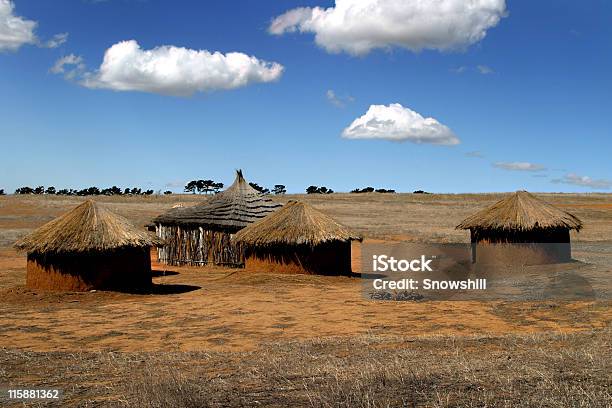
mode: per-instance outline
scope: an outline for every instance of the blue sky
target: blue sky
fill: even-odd
[[[396,11],[379,10],[382,17],[372,23],[398,30],[394,40],[384,39],[376,28],[352,14],[355,31],[347,33],[333,25],[333,16],[341,8],[332,1],[201,1],[57,0],[51,2],[15,0],[9,16],[38,23],[21,45],[2,43],[2,20],[0,26],[0,139],[2,148],[0,187],[9,192],[25,184],[75,188],[117,185],[179,191],[186,181],[205,177],[231,184],[234,169],[242,168],[248,180],[264,185],[285,184],[290,192],[302,192],[309,184],[324,185],[339,191],[368,186],[437,192],[546,191],[609,191],[612,187],[611,140],[612,108],[612,4],[605,1],[476,1],[504,8],[497,23],[490,23],[488,8],[464,25],[462,13],[441,20],[435,7],[416,14],[419,19],[394,26]],[[200,50],[241,53],[256,58],[229,70],[233,63],[213,65],[205,55],[183,60],[179,77],[159,86],[160,76],[143,79],[129,69],[144,51],[167,45],[180,54]],[[127,52],[132,58],[104,70],[101,66],[106,51],[128,39],[136,41]],[[330,20],[315,20],[308,11],[296,26],[286,13],[299,7],[318,7],[329,14]],[[464,32],[482,19],[484,38],[475,39]],[[382,0],[382,7],[400,5],[409,16],[412,1]],[[71,55],[79,62],[54,71],[57,61]],[[271,33],[271,22],[277,17],[283,32]],[[249,68],[248,75],[242,82],[235,78]],[[439,23],[431,33],[431,20]],[[393,114],[391,104],[400,104]],[[368,45],[355,51],[364,40]]]

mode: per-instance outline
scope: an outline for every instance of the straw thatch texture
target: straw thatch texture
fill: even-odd
[[[283,208],[259,221],[243,229],[236,234],[235,241],[250,247],[260,247],[306,245],[312,247],[330,242],[339,241],[347,242],[353,240],[361,240],[362,237],[354,233],[327,215],[304,203],[291,200]]]
[[[143,248],[161,244],[160,240],[144,231],[138,229],[125,219],[99,206],[93,200],[88,200],[67,213],[39,228],[15,244],[17,249],[37,254],[55,254],[101,252],[110,251],[125,248]]]
[[[205,227],[212,229],[220,229],[235,232],[275,211],[282,205],[274,202],[268,197],[263,195],[249,185],[244,178],[241,170],[238,170],[234,183],[226,190],[195,206],[174,208],[154,219],[154,224]]]
[[[579,231],[582,227],[582,223],[578,218],[539,199],[525,191],[518,191],[491,206],[478,212],[467,218],[455,228],[460,229],[485,230],[510,230],[523,231],[547,229],[574,229]]]

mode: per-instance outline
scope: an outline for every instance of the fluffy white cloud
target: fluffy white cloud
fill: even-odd
[[[85,73],[81,82],[85,86],[91,88],[102,88],[120,91],[140,91],[167,95],[186,96],[199,92],[239,88],[255,82],[269,82],[277,80],[281,77],[284,68],[280,64],[263,61],[251,56],[236,51],[225,54],[203,50],[196,50],[172,46],[162,46],[143,51],[135,40],[118,42],[106,50],[102,64],[95,72]]]
[[[612,180],[602,179],[593,179],[587,176],[581,176],[571,173],[569,173],[561,179],[555,179],[551,181],[554,183],[559,183],[575,185],[592,188],[593,189],[608,189],[612,188]]]
[[[350,139],[384,139],[394,141],[410,141],[414,143],[424,143],[444,145],[454,145],[459,143],[459,139],[450,129],[433,118],[425,118],[416,112],[399,104],[391,104],[387,105],[371,105],[366,113],[352,122],[342,133],[342,137]]]
[[[9,0],[0,0],[0,51],[15,51],[25,44],[37,44],[37,39],[34,31],[37,24],[35,21],[25,19],[14,14],[14,4]]]
[[[289,32],[314,33],[316,43],[328,51],[335,53],[344,51],[354,55],[365,55],[373,49],[397,46],[416,51],[427,49],[447,50],[452,49],[461,49],[480,41],[486,36],[487,30],[497,25],[506,14],[505,0],[440,0],[434,1],[412,0],[336,0],[334,7],[326,8],[316,7],[312,8],[306,7],[293,9],[273,19],[269,27],[270,34],[280,35]]]
[[[541,165],[527,162],[496,162],[492,164],[495,167],[506,170],[519,171],[540,171],[545,170],[545,167]]]

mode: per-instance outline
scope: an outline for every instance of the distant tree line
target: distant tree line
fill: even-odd
[[[396,191],[392,189],[386,189],[382,188],[376,189],[373,187],[366,187],[361,189],[357,188],[351,191],[351,193],[369,193],[373,192],[382,193],[395,193]]]
[[[331,189],[324,186],[318,187],[320,186],[311,185],[306,189],[306,193],[309,194],[331,194],[335,192]]]
[[[184,191],[194,194],[197,192],[199,194],[203,193],[208,194],[212,192],[217,193],[223,188],[224,184],[219,182],[216,182],[212,180],[208,179],[209,180],[193,180],[187,183],[184,188]]]
[[[15,189],[15,194],[21,194],[73,196],[106,195],[106,196],[119,195],[142,195],[146,196],[154,194],[154,190],[144,190],[135,187],[122,189],[116,186],[102,189],[94,186],[79,190],[75,189],[57,189],[52,186],[47,187],[39,186],[34,188],[26,186]],[[192,180],[185,185],[184,191],[192,194],[211,193],[219,193],[225,184],[208,179],[209,180]],[[251,181],[249,185],[259,192],[266,195],[271,193],[277,195],[282,195],[287,193],[286,186],[281,184],[276,184],[271,190]],[[394,189],[376,188],[369,186],[362,188],[357,188],[350,191],[352,193],[397,193]],[[312,185],[305,189],[307,194],[331,194],[335,192],[332,189],[325,186],[318,186]],[[422,190],[415,190],[413,194],[431,194]],[[171,190],[167,190],[162,193],[167,196],[173,194]],[[6,195],[4,189],[0,189],[0,195]],[[160,190],[157,194],[161,194]]]
[[[224,186],[224,184],[220,182],[216,182],[213,180],[207,179],[205,180],[192,180],[185,185],[184,190],[186,192],[194,194],[198,193],[199,194],[203,193],[207,194],[212,193],[219,193]],[[286,194],[286,189],[285,185],[279,184],[274,185],[273,189],[271,190],[258,184],[253,182],[249,182],[250,186],[259,192],[265,195],[272,193],[278,195]]]
[[[140,188],[128,188],[122,189],[116,186],[101,189],[94,186],[78,190],[76,189],[59,189],[59,190],[52,186],[46,188],[43,186],[39,186],[35,188],[24,186],[15,190],[15,194],[22,195],[32,194],[35,195],[43,195],[76,196],[107,195],[105,196],[122,195],[144,195],[146,196],[154,194],[154,190],[143,190]],[[172,194],[168,191],[163,194]]]

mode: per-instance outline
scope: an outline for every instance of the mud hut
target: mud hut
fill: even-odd
[[[325,214],[302,202],[289,201],[282,209],[247,227],[236,234],[235,239],[245,250],[245,265],[247,270],[278,273],[328,274],[336,275],[351,273],[351,241],[356,240],[361,241],[361,237]]]
[[[526,191],[518,191],[513,194],[465,219],[456,229],[470,229],[472,248],[472,261],[476,263],[493,264],[512,264],[532,265],[565,262],[571,260],[570,230],[579,231],[582,227],[581,221],[573,215],[557,208],[537,198]]]
[[[174,208],[154,219],[157,236],[164,240],[165,245],[158,249],[158,258],[160,262],[172,265],[205,265],[210,264],[234,267],[242,267],[244,263],[244,256],[240,246],[232,242],[232,236],[241,229],[275,211],[281,206],[249,185],[243,176],[242,171],[238,170],[233,184],[226,190],[213,196],[208,200],[195,206]]]
[[[158,239],[144,231],[138,230],[125,219],[99,206],[94,201],[88,200],[72,210],[39,228],[15,244],[16,249],[27,252],[27,265],[26,284],[28,288],[46,290],[86,291],[92,289],[136,289],[150,286],[152,282],[150,255],[150,248],[158,243]]]

